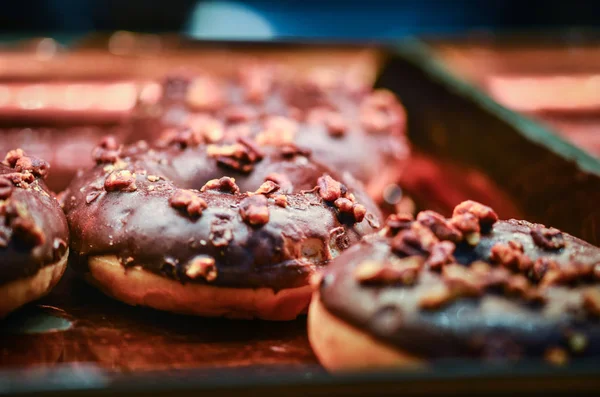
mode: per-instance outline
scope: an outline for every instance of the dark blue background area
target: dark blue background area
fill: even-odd
[[[517,1],[513,0],[443,0],[307,1],[294,0],[264,1],[239,1],[267,22],[275,36],[353,38],[392,38],[414,33],[453,33],[468,29],[514,29],[561,28],[575,26],[597,26],[600,22],[600,2],[593,0],[584,1],[576,0]],[[199,4],[216,4],[189,0],[80,0],[21,1],[5,0],[0,2],[0,33],[34,32],[79,32],[122,29],[142,31],[161,31],[194,30],[193,12]],[[226,26],[227,14],[218,14],[225,21],[215,20],[221,32]],[[229,29],[234,36],[237,30],[242,31],[243,26],[234,26]]]

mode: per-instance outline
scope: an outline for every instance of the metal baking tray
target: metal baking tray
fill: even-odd
[[[320,367],[309,346],[304,318],[289,322],[239,321],[188,317],[128,306],[109,299],[68,272],[58,286],[49,296],[18,311],[0,324],[0,395],[107,395],[122,394],[163,395],[273,395],[463,395],[467,393],[493,395],[513,393],[528,394],[594,395],[600,391],[600,362],[596,360],[576,360],[563,367],[553,367],[540,361],[499,364],[485,364],[475,361],[438,362],[423,370],[400,370],[333,375],[328,374]],[[555,226],[600,245],[600,162],[528,119],[500,106],[480,91],[453,76],[422,41],[408,40],[397,44],[382,46],[297,43],[216,43],[190,42],[181,46],[181,59],[191,60],[218,49],[226,60],[231,54],[244,52],[277,58],[282,54],[302,60],[308,53],[335,60],[336,55],[356,50],[375,54],[377,73],[376,85],[396,92],[406,106],[409,116],[409,136],[417,156],[402,178],[406,188],[420,206],[446,211],[459,199],[475,197],[499,206],[502,217],[517,216]]]

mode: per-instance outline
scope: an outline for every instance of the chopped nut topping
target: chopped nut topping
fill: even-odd
[[[227,246],[233,238],[232,226],[230,220],[228,219],[215,218],[211,223],[209,238],[212,243],[215,247],[220,247]]]
[[[519,243],[515,241],[509,241],[509,244],[496,243],[491,249],[490,260],[495,263],[498,263],[506,267],[516,271],[528,271],[533,266],[533,262],[531,260],[523,251],[523,246]]]
[[[471,232],[473,233],[469,233],[465,234],[465,240],[469,245],[474,246],[478,244],[480,242],[481,236],[479,232]]]
[[[122,146],[119,145],[116,140],[114,136],[106,136],[99,142],[98,146],[93,149],[92,154],[93,158],[97,164],[108,163],[114,163],[121,156]]]
[[[198,110],[215,110],[222,106],[225,101],[225,95],[221,86],[213,79],[206,76],[198,77],[193,80],[188,88],[186,96],[186,103],[191,107]]]
[[[562,233],[558,229],[552,228],[548,228],[538,225],[530,231],[530,233],[535,244],[542,248],[546,250],[557,250],[565,246],[565,241]]]
[[[431,230],[439,240],[446,240],[454,242],[459,242],[462,238],[462,233],[442,216],[434,211],[422,211],[417,216],[417,221],[423,225],[431,229]]]
[[[48,163],[44,160],[33,157],[27,156],[23,156],[17,160],[13,168],[18,172],[24,173],[28,172],[33,174],[34,176],[44,178],[47,176],[50,167]]]
[[[160,177],[155,175],[148,175],[147,177],[148,181],[152,182],[156,182],[160,180]]]
[[[485,286],[483,280],[474,272],[464,266],[456,264],[448,265],[443,267],[443,280],[456,297],[474,297],[483,294]]]
[[[455,262],[455,258],[453,256],[454,251],[456,247],[454,243],[450,241],[443,241],[433,245],[430,255],[426,262],[430,269],[435,270],[441,270],[444,265],[449,264]]]
[[[583,306],[587,313],[591,315],[596,317],[600,316],[600,287],[592,287],[583,292],[582,296],[583,300]]]
[[[497,214],[489,207],[474,201],[470,200],[463,202],[456,206],[453,212],[453,218],[459,215],[466,213],[470,213],[476,216],[479,220],[480,226],[485,227],[491,227],[498,219]]]
[[[206,143],[214,143],[220,141],[225,136],[225,128],[222,122],[210,116],[203,114],[197,114],[195,115],[189,115],[187,123],[193,132],[196,133],[196,140],[200,141],[202,137]],[[195,144],[201,143],[199,142]]]
[[[283,146],[281,145],[292,143],[298,130],[298,123],[291,119],[281,116],[270,116],[265,122],[265,129],[257,135],[256,138],[257,143],[261,145],[266,145]]]
[[[4,174],[3,177],[11,181],[15,186],[23,188],[28,188],[29,184],[35,181],[34,175],[28,172],[21,173],[21,172],[12,173]]]
[[[217,277],[217,269],[214,258],[205,255],[201,255],[195,257],[187,264],[185,272],[189,278],[194,279],[200,277],[204,278],[208,282],[214,281]]]
[[[173,127],[169,128],[162,132],[160,139],[161,144],[165,143],[167,145],[175,145],[181,149],[185,149],[185,148],[199,145],[203,142],[203,138],[201,134],[193,130],[188,127]]]
[[[13,190],[13,185],[12,181],[2,176],[0,176],[0,200],[5,200],[9,198],[12,194]]]
[[[326,174],[318,178],[317,184],[319,191],[319,195],[326,201],[334,201],[341,197],[342,191],[342,187],[341,183],[335,180],[329,175]]]
[[[412,228],[408,230],[404,230],[400,232],[392,239],[391,243],[391,247],[394,253],[400,256],[409,256],[424,255],[428,253],[428,251],[423,245],[420,236]]]
[[[288,144],[281,145],[280,148],[281,155],[285,158],[292,158],[296,156],[301,156],[308,157],[311,155],[311,151],[309,149],[301,148],[296,145],[292,143],[286,143]]]
[[[250,172],[254,167],[254,163],[262,159],[264,156],[258,147],[251,141],[246,138],[242,138],[238,138],[238,143],[230,145],[207,145],[207,154],[211,157],[216,158],[219,164],[241,172]]]
[[[280,187],[280,192],[288,194],[293,192],[293,186],[291,182],[287,176],[283,174],[275,173],[270,173],[265,179],[265,181],[272,181]]]
[[[422,310],[436,310],[452,302],[455,298],[455,297],[451,290],[444,284],[439,284],[427,290],[427,292],[425,295],[421,296],[418,302],[418,307]]]
[[[413,222],[411,226],[411,231],[413,231],[417,237],[421,246],[426,250],[424,251],[430,252],[433,245],[440,241],[438,239],[430,229],[417,222]]]
[[[137,190],[135,175],[128,170],[119,170],[111,173],[105,180],[104,187],[106,191],[122,191],[131,192]]]
[[[466,213],[453,216],[450,220],[450,222],[454,227],[460,231],[465,234],[470,233],[480,233],[479,219],[471,213],[467,212]]]
[[[197,217],[202,215],[203,210],[207,208],[208,206],[205,200],[197,196],[193,191],[189,190],[179,189],[170,197],[169,202],[172,207],[177,209],[181,209],[185,210],[188,215],[193,217]]]
[[[366,207],[360,204],[355,204],[353,207],[353,212],[354,218],[356,222],[362,222],[367,212]]]
[[[276,205],[284,208],[287,207],[287,196],[283,195],[276,195],[274,198],[275,203]]]
[[[226,177],[221,177],[223,178],[209,180],[201,189],[202,192],[209,190],[217,190],[225,193],[236,194],[240,193],[240,189],[236,184],[234,178]]]
[[[539,257],[535,262],[532,269],[531,276],[534,280],[538,281],[544,278],[547,272],[551,270],[558,270],[559,268],[558,264],[553,260],[546,257]]]
[[[240,214],[243,220],[250,225],[259,226],[266,224],[269,220],[269,216],[268,201],[266,197],[262,195],[256,195],[245,198],[240,204]]]
[[[275,182],[268,180],[263,183],[254,193],[256,194],[260,194],[269,195],[279,190],[281,188]]]
[[[545,360],[551,364],[555,365],[560,366],[567,364],[569,360],[569,357],[567,353],[563,348],[554,347],[546,350],[545,356]]]
[[[346,198],[345,198],[339,197],[341,198],[336,199],[334,203],[334,205],[340,212],[344,213],[348,213],[352,211],[354,206],[353,202]]]
[[[11,167],[12,168],[14,168],[18,160],[26,155],[24,151],[22,149],[18,148],[19,149],[12,150],[7,153],[3,162],[5,164]]]
[[[381,263],[383,262],[366,261],[360,264],[354,269],[354,276],[357,281],[363,284],[370,284],[383,285],[396,284],[413,285],[423,264],[423,258],[418,256],[411,256],[399,260]]]
[[[388,216],[386,220],[385,226],[389,231],[389,235],[393,236],[397,234],[399,231],[404,230],[410,229],[412,224],[414,220],[413,216],[409,214],[393,214]]]

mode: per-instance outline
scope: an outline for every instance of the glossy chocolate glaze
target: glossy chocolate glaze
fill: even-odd
[[[513,358],[543,355],[549,348],[560,347],[575,355],[600,355],[600,323],[597,318],[582,309],[582,294],[585,289],[598,288],[597,281],[582,281],[573,285],[551,285],[542,292],[547,299],[545,303],[527,303],[520,298],[503,293],[501,289],[487,289],[482,296],[460,298],[433,310],[419,308],[419,301],[444,284],[443,276],[426,265],[420,272],[415,285],[366,285],[357,280],[354,272],[359,265],[367,261],[382,262],[398,260],[398,256],[391,247],[391,238],[373,235],[367,238],[338,257],[325,271],[319,288],[321,301],[329,312],[362,331],[390,345],[419,356],[433,359],[470,356],[493,358]],[[491,247],[495,244],[516,241],[522,244],[526,255],[533,260],[543,257],[554,260],[561,269],[574,265],[584,268],[600,264],[600,249],[569,235],[563,234],[566,246],[558,250],[546,250],[533,243],[530,231],[538,226],[525,221],[510,220],[496,222],[489,233],[482,235],[481,240],[474,248],[464,242],[457,245],[454,255],[456,262],[468,267],[476,260],[490,262]],[[586,342],[574,352],[574,337]],[[542,287],[536,284],[532,288],[542,291]]]
[[[281,116],[292,122],[296,132],[291,135],[291,141],[300,147],[312,151],[314,159],[339,172],[348,172],[366,185],[368,191],[377,197],[387,184],[395,182],[408,158],[409,150],[405,135],[406,119],[403,107],[391,93],[381,90],[373,92],[367,85],[354,87],[341,80],[340,76],[331,76],[318,69],[304,79],[292,78],[283,71],[263,66],[251,65],[241,70],[239,79],[225,80],[205,75],[174,75],[167,78],[160,88],[154,87],[155,93],[148,99],[141,101],[138,107],[133,136],[137,139],[150,140],[172,126],[191,125],[193,117],[198,114],[209,115],[223,123],[226,131],[224,141],[235,139],[241,135],[257,137],[267,129],[269,116]],[[198,107],[189,99],[194,81],[207,81],[205,92],[213,94],[214,103]],[[245,116],[233,117],[241,108]],[[369,103],[376,104],[369,109]],[[382,112],[374,111],[375,106]]]
[[[333,204],[325,202],[314,188],[318,178],[329,170],[303,155],[282,156],[276,148],[256,162],[251,173],[241,173],[220,166],[215,159],[207,155],[205,145],[182,148],[172,146],[161,150],[147,150],[146,145],[140,144],[125,149],[115,163],[103,163],[75,178],[63,197],[65,210],[72,234],[71,252],[84,264],[89,256],[117,254],[124,266],[141,266],[154,273],[183,282],[207,283],[211,285],[241,287],[268,287],[278,290],[307,284],[307,277],[341,251],[358,241],[360,237],[376,230],[380,217],[377,208],[366,195],[357,190],[356,201],[363,199],[368,212],[361,223],[337,211]],[[264,225],[252,224],[242,217],[241,210],[249,196],[246,192],[256,190],[273,171],[286,177],[290,184],[281,184],[280,191],[267,196],[268,220]],[[205,203],[200,215],[192,216],[169,203],[178,189],[196,189],[190,193]],[[114,169],[131,171],[135,180],[135,191],[106,191],[105,181]],[[217,275],[215,280],[190,277],[186,272],[196,257],[214,259]],[[199,191],[208,180],[225,176],[234,176],[241,193],[228,193],[212,190]],[[285,207],[274,203],[280,194],[288,201]],[[355,181],[351,180],[347,184],[350,190]]]
[[[32,276],[41,268],[55,263],[63,257],[67,250],[69,241],[69,232],[65,217],[56,199],[46,186],[41,175],[30,176],[32,182],[22,183],[13,183],[11,179],[22,173],[7,165],[0,163],[0,229],[0,285],[16,280]]]

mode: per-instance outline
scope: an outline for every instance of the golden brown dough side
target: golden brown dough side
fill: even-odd
[[[319,294],[315,292],[310,305],[308,319],[308,335],[312,348],[320,362],[328,371],[337,372],[395,367],[413,367],[417,368],[426,365],[422,359],[393,348],[375,340],[368,335],[347,324],[329,313],[320,301]]]
[[[0,287],[0,318],[3,318],[11,312],[27,303],[40,298],[47,294],[58,282],[61,278],[67,266],[68,250],[59,261],[51,265],[41,268],[37,273],[30,277],[13,281],[6,284]]]
[[[90,281],[107,294],[130,305],[148,306],[156,309],[179,313],[213,317],[241,318],[246,319],[256,318],[279,321],[291,320],[306,312],[310,300],[311,286],[305,286],[277,291],[269,288],[231,288],[189,283],[185,284],[156,275],[139,267],[125,268],[115,256],[98,256],[89,258]]]

